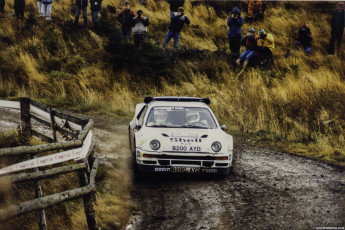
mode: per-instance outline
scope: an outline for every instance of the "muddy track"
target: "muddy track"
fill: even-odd
[[[154,229],[315,229],[319,227],[340,227],[337,229],[344,229],[345,223],[345,169],[315,160],[261,147],[254,146],[252,142],[235,139],[235,165],[234,172],[225,179],[220,179],[202,176],[179,175],[165,176],[156,176],[133,182],[132,197],[137,210],[129,222],[127,229],[139,230]],[[129,162],[128,135],[127,131],[128,121],[102,116],[94,116],[89,116],[95,121],[94,134],[98,142],[97,151],[106,168],[108,158],[117,159],[122,162]],[[15,128],[17,124],[10,125],[9,114],[0,112],[1,125]]]
[[[344,201],[345,189],[345,182],[344,169],[314,160],[249,145],[248,143],[240,143],[235,146],[236,162],[234,173],[224,180],[218,180],[214,178],[207,178],[182,176],[152,178],[135,183],[133,194],[134,199],[142,214],[132,218],[132,229],[312,229],[318,227],[344,227],[345,209]]]

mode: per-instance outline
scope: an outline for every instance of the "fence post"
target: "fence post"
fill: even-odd
[[[31,134],[31,124],[30,117],[31,119],[30,112],[30,99],[28,98],[20,98],[20,102],[21,118],[21,122],[22,134],[25,136],[30,136]]]
[[[55,110],[50,108],[49,111],[50,111],[51,127],[53,131],[53,136],[54,142],[57,142],[57,139],[55,126],[56,124],[54,116],[55,116]]]
[[[90,193],[82,197],[83,202],[84,206],[85,213],[87,221],[88,227],[91,230],[96,230],[97,228],[97,223],[93,206],[92,199],[92,193]],[[88,174],[86,170],[83,170],[78,172],[78,176],[80,184],[80,187],[83,187],[88,185],[89,183]]]
[[[37,211],[39,216],[39,229],[42,230],[47,230],[47,226],[46,217],[44,209],[41,209]],[[37,198],[41,198],[43,194],[42,191],[41,181],[39,180],[38,179],[35,183],[35,197]],[[39,170],[40,169],[36,168],[32,170],[35,172],[39,172]],[[37,158],[37,156],[32,156],[32,159]]]

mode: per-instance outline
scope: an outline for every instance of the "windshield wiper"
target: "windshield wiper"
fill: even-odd
[[[169,127],[171,126],[163,125],[151,125],[149,126],[146,127]]]

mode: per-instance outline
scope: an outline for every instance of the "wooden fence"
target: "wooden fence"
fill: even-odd
[[[38,211],[39,217],[39,229],[47,229],[47,223],[44,209],[82,196],[87,222],[89,229],[97,229],[97,225],[92,200],[92,194],[95,189],[95,178],[99,165],[98,159],[94,157],[94,151],[95,143],[92,137],[92,131],[93,121],[90,119],[81,119],[58,111],[28,98],[20,98],[20,101],[8,101],[0,100],[0,107],[15,109],[20,109],[21,134],[25,136],[36,136],[48,143],[37,146],[24,146],[12,148],[6,148],[0,149],[0,159],[6,157],[30,156],[29,160],[23,161],[7,167],[0,169],[0,179],[7,177],[13,183],[18,183],[31,181],[35,181],[35,191],[36,199],[10,206],[0,210],[0,224],[14,217],[33,211]],[[67,174],[75,171],[78,175],[80,187],[75,189],[42,197],[42,192],[41,179],[54,179],[56,175]],[[63,166],[53,167],[53,164],[65,162]],[[46,130],[41,128],[45,126]],[[70,160],[74,160],[72,164]]]

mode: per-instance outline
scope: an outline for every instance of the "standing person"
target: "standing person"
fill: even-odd
[[[90,0],[91,7],[90,5],[91,10],[92,20],[95,26],[95,28],[98,28],[99,26],[98,16],[100,11],[102,7],[102,0]]]
[[[190,24],[190,21],[186,15],[184,15],[184,10],[181,6],[179,9],[178,7],[178,12],[173,14],[171,17],[171,22],[169,26],[169,29],[167,33],[164,41],[162,47],[164,49],[172,38],[174,39],[174,51],[177,51],[178,49],[180,34],[181,31],[185,23],[188,25]]]
[[[131,38],[131,33],[133,22],[133,18],[136,16],[134,12],[130,9],[129,3],[130,2],[126,1],[124,3],[124,9],[120,11],[119,16],[118,14],[118,19],[120,22],[122,26],[121,27],[121,40],[128,39],[130,42]]]
[[[43,11],[43,7],[42,0],[37,0],[37,4],[39,16],[43,17],[44,15]]]
[[[241,28],[244,22],[244,20],[241,16],[241,13],[238,7],[235,7],[231,13],[231,15],[228,19],[227,24],[229,27],[228,35],[229,45],[230,50],[232,54],[239,54],[240,49],[241,33]]]
[[[265,32],[264,29],[260,29],[259,32],[259,36],[257,39],[257,43],[258,47],[257,50],[259,54],[260,58],[260,64],[263,65],[267,64],[268,62],[272,57],[272,52],[275,47],[274,38],[272,34],[268,33]]]
[[[185,0],[168,0],[168,2],[170,6],[170,16],[171,18],[173,14],[177,12],[179,7],[183,7]]]
[[[77,27],[79,19],[79,18],[81,11],[83,12],[84,26],[85,27],[87,27],[87,10],[88,0],[76,0],[76,10],[75,21],[74,23]]]
[[[256,9],[257,12],[258,10],[259,14],[262,14],[262,1],[260,0],[249,0],[248,7],[248,17],[253,17],[254,15],[255,7]]]
[[[52,4],[53,0],[42,0],[42,6],[41,11],[43,11],[43,15],[45,18],[45,20],[51,20],[51,18]]]
[[[5,13],[4,9],[5,5],[5,0],[0,0],[0,13],[4,14]]]
[[[344,7],[344,2],[340,2],[337,4],[337,8],[335,12],[333,13],[331,21],[331,35],[330,44],[328,50],[328,51],[330,54],[334,54],[335,50],[335,41],[337,42],[337,46],[338,50],[340,50],[342,39],[345,24]]]
[[[24,18],[25,4],[25,0],[14,0],[14,5],[15,13],[16,17],[22,19]]]
[[[240,55],[236,62],[237,65],[240,65],[241,61],[245,60],[244,61],[243,64],[243,68],[245,68],[250,61],[254,56],[257,49],[257,41],[255,38],[255,31],[253,28],[249,29],[249,30],[247,35],[241,39],[241,43],[245,45],[246,46],[246,50]]]
[[[306,23],[302,23],[302,24],[297,33],[295,45],[297,49],[298,48],[302,47],[305,52],[309,54],[311,53],[311,47],[312,35],[310,29]]]
[[[137,48],[142,45],[146,38],[147,28],[145,27],[149,26],[149,19],[143,15],[143,11],[142,10],[138,10],[137,13],[137,17],[134,18],[134,23],[133,21],[134,29],[133,28],[134,36],[134,44],[136,48]]]

